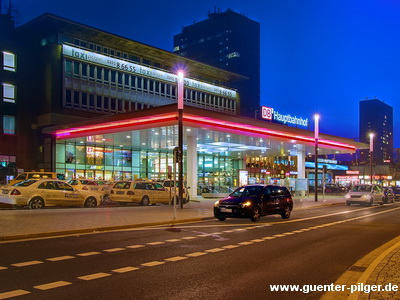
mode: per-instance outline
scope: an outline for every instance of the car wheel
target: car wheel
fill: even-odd
[[[44,203],[43,199],[42,199],[38,197],[37,197],[35,198],[34,198],[30,201],[28,205],[29,209],[40,209],[44,207]]]
[[[367,206],[371,207],[373,204],[373,199],[371,199],[367,204]]]
[[[225,221],[226,219],[226,217],[218,217],[216,218],[220,221]]]
[[[97,206],[97,202],[95,198],[94,197],[91,197],[87,198],[84,204],[84,207],[87,208],[92,208]]]
[[[144,206],[150,205],[149,204],[150,202],[148,196],[144,196],[141,201],[141,205]]]
[[[257,206],[255,206],[252,210],[250,219],[251,219],[252,222],[256,222],[260,220],[261,215],[260,214],[260,208]]]
[[[351,202],[346,202],[347,207],[348,206],[351,206]]]
[[[285,205],[284,208],[283,212],[281,214],[282,219],[289,219],[291,214],[291,210],[289,205]]]

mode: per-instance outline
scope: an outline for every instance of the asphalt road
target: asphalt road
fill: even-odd
[[[369,207],[351,206],[335,206],[294,211],[290,220],[283,220],[278,216],[265,216],[257,224],[245,219],[229,219],[224,222],[212,220],[170,227],[157,227],[101,233],[0,243],[0,299],[21,295],[18,299],[210,299],[318,299],[323,292],[271,292],[271,285],[330,285],[360,258],[399,235],[400,221],[400,202],[391,205]]]

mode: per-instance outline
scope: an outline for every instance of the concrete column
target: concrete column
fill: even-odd
[[[298,179],[305,179],[306,177],[305,158],[305,146],[303,145],[297,145],[297,162],[298,168],[297,173],[298,171],[298,176],[297,174]],[[305,192],[303,190],[300,195],[305,196]]]
[[[187,161],[186,159],[187,167],[187,186],[191,188],[189,190],[189,194],[191,198],[198,195],[197,194],[198,174],[198,168],[197,145],[197,136],[195,131],[192,131],[190,136],[187,136]]]
[[[298,178],[300,178],[302,179],[306,178],[305,165],[305,146],[301,145],[297,145],[297,152],[298,170]]]

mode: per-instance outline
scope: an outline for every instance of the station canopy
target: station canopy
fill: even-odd
[[[315,144],[314,131],[287,126],[262,120],[257,120],[189,106],[185,106],[183,115],[184,137],[184,143],[186,148],[186,137],[191,136],[196,137],[198,153],[219,153],[223,152],[236,153],[240,156],[246,154],[268,156],[281,156],[296,155],[300,148],[304,149],[306,155],[314,154]],[[44,128],[42,132],[53,134],[57,140],[66,140],[71,142],[106,146],[129,147],[154,150],[165,149],[172,149],[178,145],[178,114],[176,105],[167,105],[131,112],[93,118],[78,122]],[[319,155],[341,153],[352,153],[359,149],[365,149],[369,146],[349,139],[320,133],[318,141],[318,151]]]

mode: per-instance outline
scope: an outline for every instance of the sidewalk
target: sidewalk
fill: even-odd
[[[0,210],[0,241],[40,237],[53,236],[64,234],[85,233],[110,230],[178,223],[203,220],[213,218],[213,205],[216,199],[196,197],[191,200],[188,204],[185,204],[183,209],[176,208],[176,214],[174,218],[174,211],[172,206],[164,205],[149,206],[145,207],[135,205],[123,207],[115,206],[103,206],[93,209],[71,208],[66,209],[52,208],[37,210],[21,209],[23,210],[7,209]],[[327,205],[343,204],[344,200],[343,196],[325,196],[325,200],[321,195],[316,203],[313,197],[294,197],[294,210],[305,209],[316,206]]]

